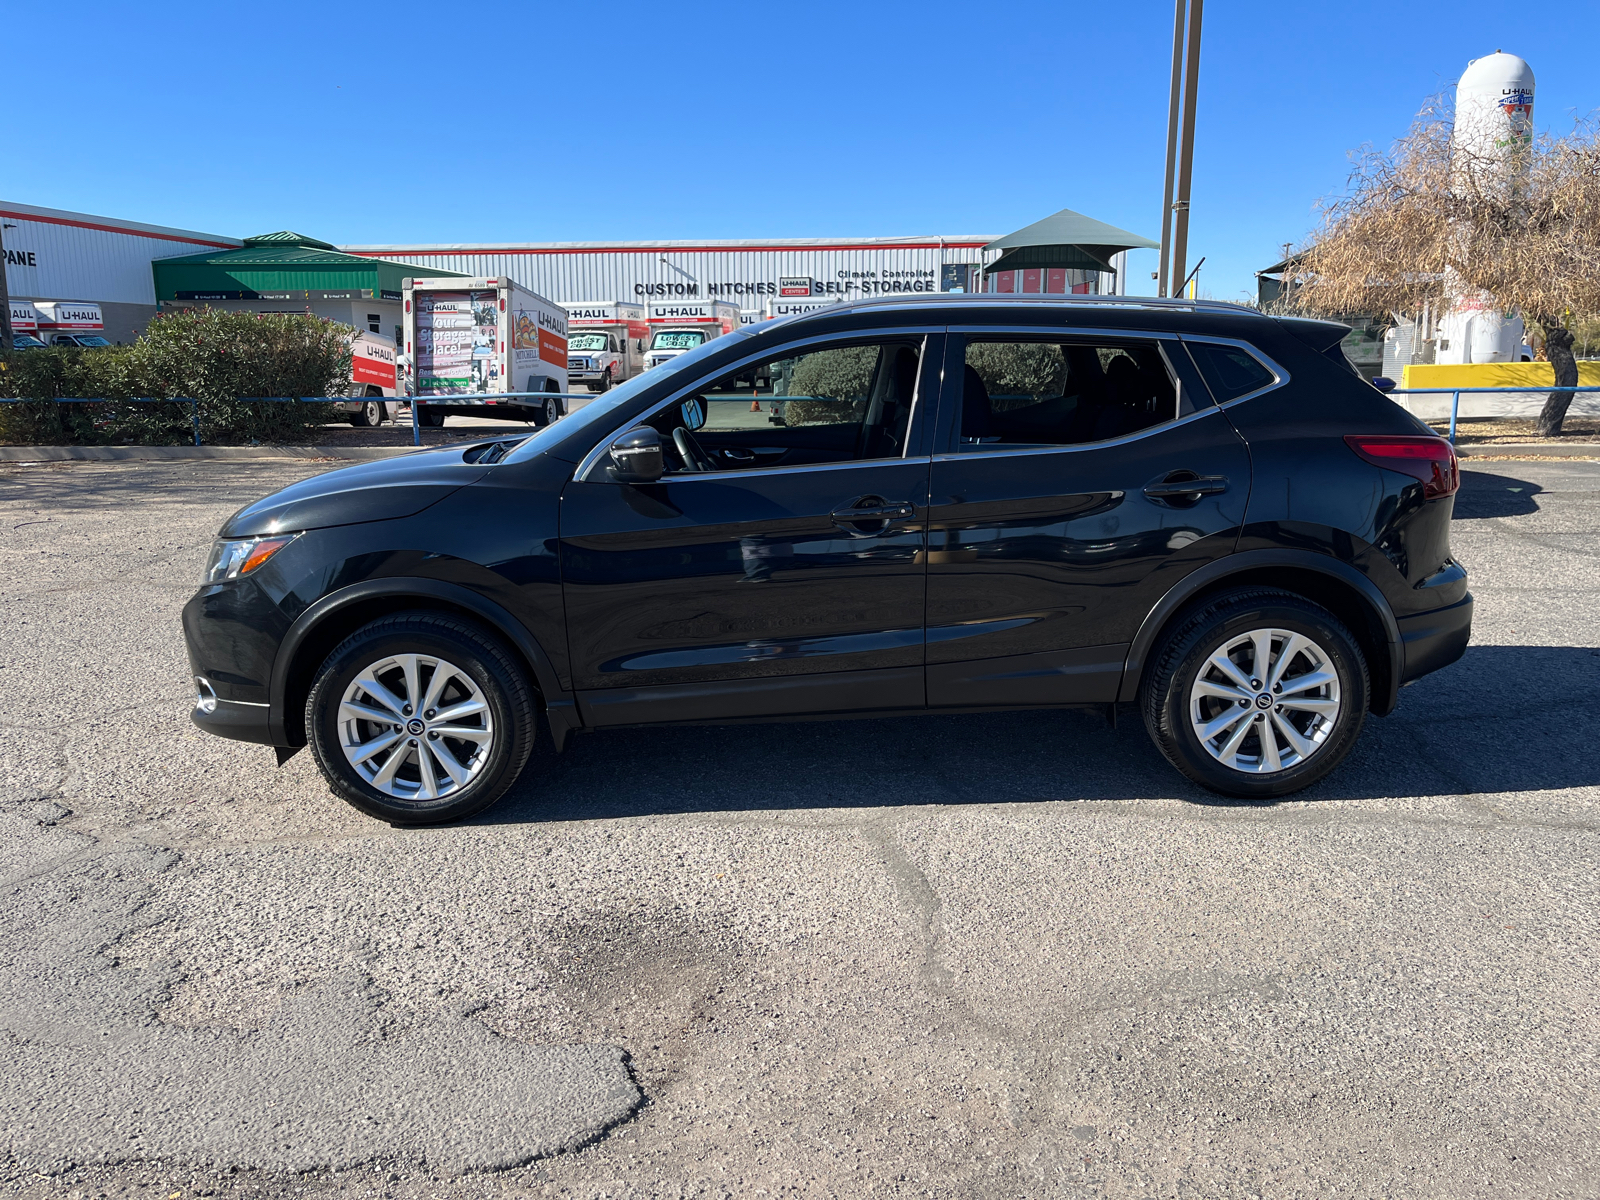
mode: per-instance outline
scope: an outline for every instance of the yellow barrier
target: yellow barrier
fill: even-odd
[[[1523,363],[1445,364],[1405,365],[1402,370],[1401,388],[1444,388],[1513,387],[1546,388],[1555,386],[1554,367],[1546,362]],[[1581,361],[1578,365],[1580,386],[1600,386],[1600,361]]]

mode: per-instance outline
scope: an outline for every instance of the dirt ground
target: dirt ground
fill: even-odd
[[[1569,416],[1564,423],[1562,435],[1558,438],[1541,438],[1537,435],[1535,419],[1505,418],[1460,420],[1457,425],[1457,444],[1533,444],[1540,443],[1563,444],[1575,441],[1600,441],[1600,417]],[[1427,423],[1442,433],[1448,433],[1449,420],[1432,420]]]

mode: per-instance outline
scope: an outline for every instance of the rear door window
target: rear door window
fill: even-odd
[[[1114,439],[1174,420],[1178,415],[1178,388],[1160,348],[1154,341],[1002,340],[973,337],[966,344],[959,432],[955,447],[961,451],[1090,443]]]

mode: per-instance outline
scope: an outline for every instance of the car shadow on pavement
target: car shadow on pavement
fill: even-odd
[[[1462,469],[1461,486],[1456,498],[1452,516],[1457,520],[1487,519],[1528,515],[1540,511],[1540,506],[1536,498],[1543,490],[1539,484],[1526,480],[1476,469]]]
[[[1113,730],[1104,710],[1062,710],[809,722],[608,730],[574,736],[561,756],[542,743],[514,791],[473,823],[493,824],[629,818],[647,815],[877,808],[901,806],[1176,799],[1201,806],[1269,807],[1282,801],[1250,802],[1218,796],[1196,787],[1167,763],[1150,741],[1134,706],[1124,705]],[[1333,776],[1285,801],[1330,801],[1555,790],[1600,784],[1600,711],[1588,702],[1600,687],[1600,649],[1576,647],[1474,646],[1460,662],[1404,690],[1399,711],[1385,719],[1370,718],[1354,754]],[[1508,714],[1502,697],[1507,680],[1535,701]]]

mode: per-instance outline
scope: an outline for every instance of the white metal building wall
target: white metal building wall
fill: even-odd
[[[0,201],[0,217],[5,221],[6,280],[9,293],[13,298],[60,299],[155,306],[152,264],[153,259],[196,253],[212,247],[233,248],[243,243],[236,238],[137,223],[67,211]]]
[[[656,296],[690,296],[730,300],[743,309],[759,308],[769,296],[777,296],[783,278],[812,279],[812,293],[854,296],[940,290],[942,265],[983,262],[983,247],[993,236],[967,236],[939,238],[787,239],[744,241],[632,243],[557,243],[496,246],[466,245],[366,245],[341,247],[345,252],[412,263],[419,266],[479,276],[507,276],[538,294],[557,301],[643,300]]]

